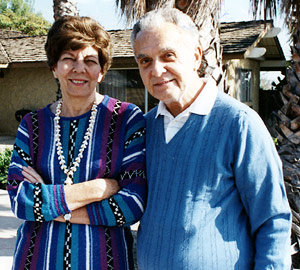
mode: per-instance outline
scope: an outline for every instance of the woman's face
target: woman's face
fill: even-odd
[[[75,50],[71,50],[63,52],[59,59],[57,63],[52,70],[55,78],[59,80],[62,93],[63,96],[74,97],[78,98],[81,97],[88,97],[94,94],[96,90],[97,84],[101,82],[103,75],[101,67],[99,61],[98,52],[93,46],[88,46],[81,49]]]

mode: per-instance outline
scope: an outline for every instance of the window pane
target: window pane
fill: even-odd
[[[137,69],[130,70],[109,70],[106,75],[104,80],[99,86],[99,92],[104,95],[107,95],[120,100],[135,104],[135,105],[139,106],[142,111],[145,112],[145,89]],[[147,111],[154,107],[158,102],[157,100],[153,98],[150,94],[146,94],[146,98],[148,98],[147,102],[148,106],[147,107]]]
[[[251,70],[243,69],[238,69],[237,72],[238,79],[239,81],[236,85],[240,87],[237,90],[238,96],[239,98],[238,99],[242,102],[252,102],[252,72]]]
[[[99,85],[99,92],[104,95],[109,95],[107,96],[113,97],[122,101],[126,101],[126,90],[127,78],[126,71],[117,71],[111,70],[113,71],[109,71],[106,73],[104,81]]]

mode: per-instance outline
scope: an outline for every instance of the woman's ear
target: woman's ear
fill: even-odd
[[[97,79],[98,83],[101,83],[102,82],[104,78],[103,71],[101,70],[98,76],[98,81]]]
[[[52,66],[52,70],[51,68],[54,78],[58,79],[57,78],[56,69],[55,65],[53,68]]]

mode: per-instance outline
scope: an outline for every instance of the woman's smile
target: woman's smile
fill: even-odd
[[[86,97],[94,94],[97,86],[103,77],[101,68],[98,57],[98,51],[90,45],[81,49],[75,50],[76,51],[71,50],[64,52],[59,59],[56,65],[53,69],[54,76],[59,80],[63,97],[67,96],[71,98],[80,97]]]

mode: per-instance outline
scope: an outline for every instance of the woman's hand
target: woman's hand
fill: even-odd
[[[65,185],[64,189],[65,193],[65,198],[67,203],[70,210],[74,210],[82,207],[90,203],[107,199],[112,196],[116,194],[120,189],[119,185],[117,180],[112,179],[99,178],[92,180],[71,185]]]
[[[44,184],[44,182],[40,175],[31,167],[27,167],[23,166],[22,169],[22,174],[24,177],[24,181],[26,181],[32,183],[40,183]]]
[[[71,185],[64,185],[66,199],[68,206],[72,211],[72,217],[70,222],[78,224],[90,224],[90,222],[87,210],[85,206],[89,203],[106,199],[116,194],[120,189],[120,187],[117,180],[112,179],[100,178],[88,181]],[[31,183],[40,183],[44,184],[42,177],[31,167],[27,167],[23,166],[22,169],[22,174],[24,177],[24,181]],[[53,220],[60,222],[66,222],[63,216],[60,216]]]
[[[108,198],[116,194],[120,189],[120,187],[117,180],[112,179],[100,178],[88,181],[71,185],[64,185],[65,195],[66,201],[70,210],[74,210],[83,207],[88,204],[94,202],[103,200]],[[42,178],[33,168],[29,167],[23,167],[22,174],[24,177],[24,181],[31,183],[44,183]]]
[[[109,179],[101,178],[100,179],[96,179],[96,181],[99,181],[99,185],[102,195],[101,197],[104,199],[106,199],[116,194],[120,189],[119,182],[113,179]]]
[[[85,224],[90,225],[90,221],[86,207],[83,207],[72,211],[72,216],[70,220],[71,223],[76,224]],[[58,222],[61,222],[65,223],[66,221],[63,216],[60,216],[55,219],[54,220]]]
[[[120,187],[117,180],[112,179],[108,179],[100,178],[81,183],[70,185],[65,185],[65,193],[66,201],[70,210],[72,210],[72,217],[70,221],[71,223],[82,224],[90,224],[90,221],[87,210],[85,206],[90,203],[103,200],[108,198],[116,194],[120,189]],[[54,220],[60,222],[66,222],[63,216],[59,216]]]

